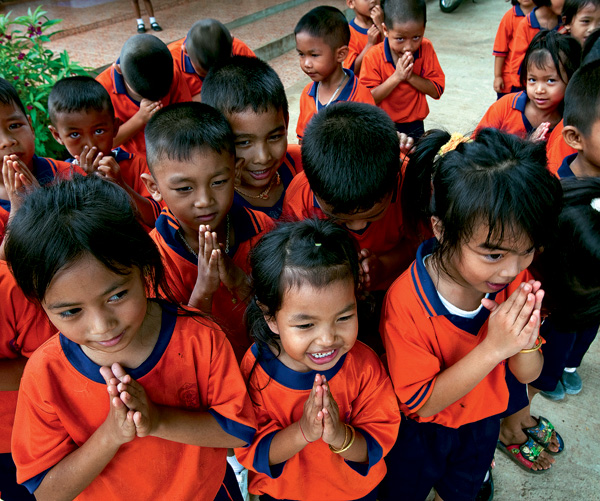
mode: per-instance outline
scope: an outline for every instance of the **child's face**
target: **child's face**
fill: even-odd
[[[486,244],[488,233],[488,226],[481,223],[468,242],[463,243],[447,264],[448,271],[459,286],[471,290],[475,290],[483,294],[497,292],[513,281],[519,273],[528,267],[533,259],[535,250],[531,239],[525,235],[520,235],[516,238],[505,238],[502,242],[491,245]],[[434,232],[438,238],[442,236],[436,233],[436,225],[434,225]]]
[[[0,153],[2,157],[14,154],[26,165],[31,169],[35,148],[35,136],[28,117],[24,115],[21,109],[15,104],[11,102],[7,104],[0,103]]]
[[[235,113],[228,116],[228,120],[233,130],[235,136],[236,158],[236,175],[241,177],[241,186],[248,186],[258,189],[266,189],[284,159],[287,149],[287,120],[282,110],[270,109],[263,113],[255,113],[252,109],[239,113]]]
[[[366,18],[370,18],[371,14],[371,10],[377,5],[379,5],[379,0],[347,0],[347,4],[349,8],[353,9],[356,13]]]
[[[95,147],[104,155],[110,155],[112,150],[113,140],[118,130],[116,121],[112,113],[107,110],[102,111],[92,110],[79,112],[57,113],[54,126],[49,127],[56,141],[65,146],[72,157],[79,156],[86,145],[90,148]]]
[[[579,41],[581,45],[583,45],[588,36],[595,30],[600,27],[600,9],[590,2],[577,12],[569,25],[565,25],[570,35]]]
[[[336,213],[333,207],[323,201],[318,197],[316,197],[320,208],[327,217],[351,231],[360,231],[365,229],[370,223],[383,218],[390,205],[393,193],[391,191],[384,199],[376,203],[369,210],[360,211],[350,214]]]
[[[146,317],[147,303],[144,281],[138,268],[132,268],[129,273],[122,275],[114,273],[95,258],[88,255],[60,269],[53,278],[42,301],[42,306],[52,323],[67,338],[80,345],[86,354],[94,360],[94,353],[115,355],[115,363],[130,354],[139,341],[140,331]]]
[[[316,288],[307,283],[291,288],[284,293],[282,305],[273,318],[267,317],[267,322],[271,330],[280,336],[281,353],[279,358],[284,365],[298,372],[307,372],[313,370],[322,372],[334,367],[341,357],[351,349],[356,341],[358,332],[357,310],[354,284],[352,279],[335,281],[323,287]]]
[[[526,89],[527,95],[531,102],[540,110],[547,112],[551,112],[557,109],[564,98],[566,83],[562,81],[554,64],[549,54],[548,54],[543,68],[539,68],[534,64],[528,64]]]
[[[296,35],[296,49],[299,56],[301,69],[315,82],[321,82],[329,77],[340,67],[344,59],[346,52],[342,52],[342,48],[334,49],[327,44],[322,38],[314,37],[305,32],[301,32]]]
[[[534,5],[532,0],[518,0],[518,2],[521,8],[527,9],[533,7]]]
[[[420,21],[411,20],[403,23],[394,23],[392,28],[385,28],[384,33],[388,38],[391,51],[398,57],[402,57],[405,52],[410,52],[414,54],[420,47],[423,39],[425,28],[424,24]]]
[[[587,164],[587,172],[598,172],[600,169],[600,119],[597,119],[593,124],[589,134],[584,134],[578,131],[577,132],[577,140],[576,144],[569,144],[578,151],[584,164]],[[574,128],[571,126],[567,126],[568,128]]]
[[[228,152],[224,151],[220,153],[208,148],[192,151],[189,161],[179,161],[162,158],[154,168],[153,179],[155,183],[149,182],[145,179],[146,185],[156,201],[164,200],[167,206],[178,220],[184,232],[189,235],[197,235],[200,225],[210,225],[212,231],[216,231],[224,220],[231,207],[233,200],[234,188],[233,181],[234,177],[235,157]]]
[[[550,0],[550,8],[553,13],[558,16],[562,15],[562,11],[565,1],[566,0]]]

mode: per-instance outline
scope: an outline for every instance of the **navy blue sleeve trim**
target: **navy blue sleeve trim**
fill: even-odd
[[[269,454],[271,443],[274,437],[280,430],[272,432],[261,439],[257,445],[253,465],[255,471],[266,474],[271,478],[278,478],[283,471],[286,461],[275,465],[269,465]]]
[[[378,463],[383,457],[383,450],[379,443],[369,434],[365,431],[359,428],[354,429],[360,432],[366,440],[368,456],[368,463],[361,463],[345,460],[346,464],[362,476],[367,476],[372,466]]]
[[[422,401],[425,396],[428,392],[433,380],[431,380],[425,384],[405,403],[411,410],[418,406]]]
[[[47,474],[53,467],[53,466],[38,474],[26,481],[22,483],[32,495],[36,489],[37,489],[44,479]]]
[[[213,416],[224,431],[233,436],[245,441],[248,446],[253,440],[256,430],[249,426],[237,422],[223,416],[214,410],[209,408],[208,412]]]

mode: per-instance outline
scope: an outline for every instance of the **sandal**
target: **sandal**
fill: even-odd
[[[523,429],[526,435],[543,447],[548,453],[555,455],[561,453],[564,449],[564,442],[562,438],[555,429],[554,425],[542,416],[539,416],[537,425],[532,427]],[[559,451],[553,451],[548,448],[550,444],[553,432],[555,435],[558,443]]]
[[[498,439],[497,448],[504,453],[521,468],[531,473],[536,474],[544,473],[546,469],[535,470],[532,468],[534,463],[544,450],[543,446],[536,443],[532,438],[528,438],[528,440],[523,444],[506,445]]]
[[[151,22],[151,27],[153,31],[162,31],[162,29],[158,23],[157,22],[153,22],[152,24]]]

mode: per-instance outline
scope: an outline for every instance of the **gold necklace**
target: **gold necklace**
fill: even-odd
[[[185,237],[180,227],[177,232],[181,240],[189,252],[198,260],[198,254],[194,251],[185,238]],[[228,213],[226,219],[226,236],[225,253],[228,254],[230,246],[230,218]]]
[[[279,172],[276,172],[276,174],[271,180],[271,181],[265,190],[258,195],[254,195],[246,193],[237,187],[234,188],[236,192],[245,197],[256,199],[267,200],[270,192],[273,186],[279,186],[281,180]]]

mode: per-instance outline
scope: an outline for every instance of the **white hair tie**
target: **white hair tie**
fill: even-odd
[[[599,212],[600,212],[600,197],[592,199],[592,200],[590,204],[593,209]]]

